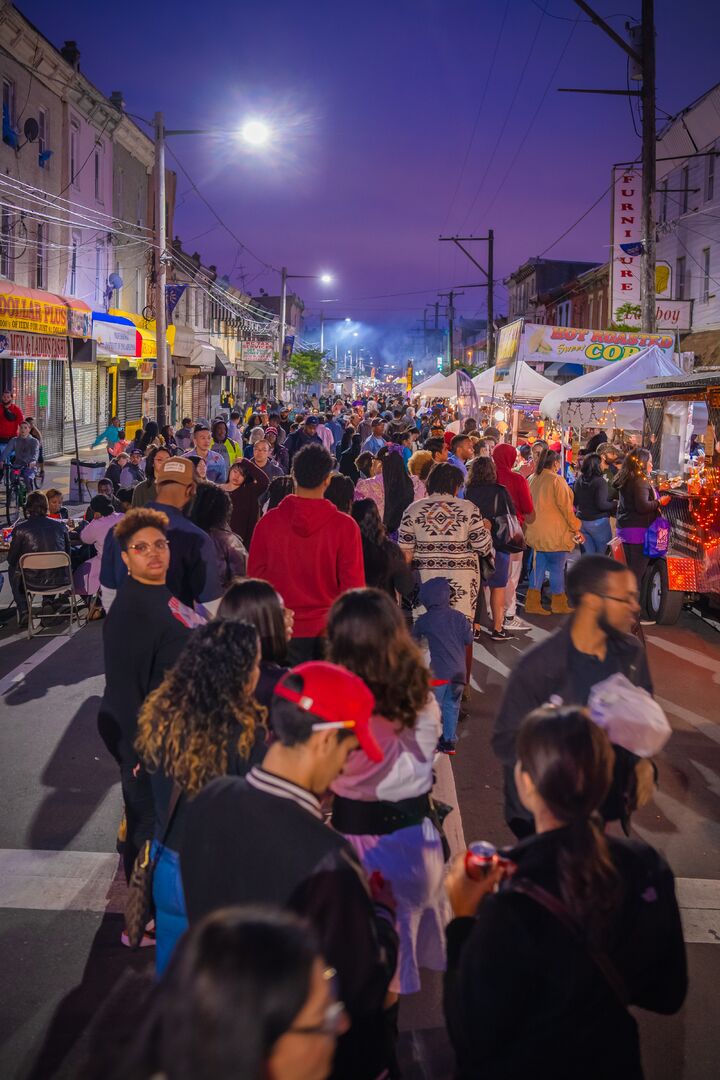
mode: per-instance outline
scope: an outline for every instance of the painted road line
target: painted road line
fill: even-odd
[[[447,754],[437,753],[434,764],[436,781],[432,793],[438,801],[443,802],[453,807],[453,811],[445,818],[444,831],[453,856],[466,850],[460,807],[450,758]]]
[[[16,687],[33,671],[71,639],[82,627],[73,626],[69,635],[55,637],[48,641],[29,657],[0,680],[0,696],[3,696]]]
[[[713,673],[713,682],[720,683],[720,661],[708,656],[699,650],[682,646],[666,639],[656,637],[648,633],[646,637],[647,643],[671,653],[677,660],[682,660]]]
[[[720,726],[709,719],[691,710],[685,708],[665,698],[656,695],[655,699],[665,712],[685,721],[702,734],[720,745]]]
[[[0,849],[0,908],[60,911],[65,910],[100,912],[117,908],[113,903],[114,885],[120,858],[114,853],[12,849]]]

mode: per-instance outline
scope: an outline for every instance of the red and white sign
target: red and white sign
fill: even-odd
[[[0,356],[21,359],[50,359],[67,360],[68,356],[67,345],[67,338],[48,334],[35,334],[16,331],[6,330],[0,332]]]
[[[641,200],[642,178],[641,170],[635,167],[617,167],[613,168],[613,186],[610,279],[610,318],[613,323],[635,322],[622,312],[618,316],[618,309],[627,304],[640,306],[641,300],[640,255],[630,255],[622,250],[621,245],[628,245],[641,242]]]

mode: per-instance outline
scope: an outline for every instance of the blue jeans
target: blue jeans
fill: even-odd
[[[168,964],[179,939],[188,927],[188,923],[180,870],[180,859],[178,853],[154,840],[152,848],[152,858],[158,850],[160,853],[155,868],[153,879],[153,896],[156,912],[156,970],[158,976],[162,975]]]
[[[432,687],[441,711],[442,727],[442,737],[445,742],[455,742],[464,684],[451,682],[444,685]]]
[[[594,553],[605,554],[607,546],[610,542],[612,535],[609,518],[602,517],[594,520],[582,521],[580,530],[585,538],[584,548],[586,554],[592,554]]]
[[[564,574],[568,553],[564,551],[556,552],[548,552],[535,550],[530,572],[530,588],[541,589],[543,585],[546,572],[549,574],[551,591],[554,596],[565,592],[565,583]]]

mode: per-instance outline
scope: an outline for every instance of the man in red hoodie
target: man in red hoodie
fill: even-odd
[[[534,514],[533,502],[528,482],[519,472],[512,470],[517,458],[517,449],[508,443],[500,443],[493,449],[493,458],[496,468],[497,482],[506,487],[513,501],[520,524],[524,525],[526,519]],[[509,630],[529,630],[530,626],[518,617],[516,611],[516,593],[522,569],[523,553],[513,553],[510,557],[510,571],[505,595],[506,607],[504,627]]]
[[[0,403],[0,452],[4,449],[10,441],[18,435],[19,427],[23,420],[23,413],[13,402],[13,394],[8,388],[2,392]],[[0,478],[3,474],[4,466],[0,462]]]
[[[344,591],[365,585],[362,545],[359,527],[351,516],[340,511],[323,497],[332,473],[332,457],[319,441],[303,447],[293,458],[292,469],[296,493],[285,497],[278,506],[261,518],[252,535],[247,568],[248,576],[267,580],[282,597],[286,607],[294,612],[293,638],[288,649],[289,666],[323,658],[325,625],[329,610],[336,598]]]

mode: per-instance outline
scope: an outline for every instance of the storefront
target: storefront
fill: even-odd
[[[129,440],[143,424],[143,420],[156,417],[156,400],[154,376],[157,350],[155,330],[142,325],[148,321],[136,313],[112,309],[109,313],[94,313],[94,335],[98,341],[98,360],[106,365],[108,416],[117,416]]]
[[[73,444],[68,372],[69,368],[69,348],[75,349],[91,336],[91,310],[81,301],[23,287],[9,281],[0,282],[0,383],[13,391],[16,403],[25,415],[32,417],[43,438],[45,457],[70,451]],[[76,405],[95,437],[101,404],[96,370],[93,378],[90,365],[80,365],[75,381]]]

